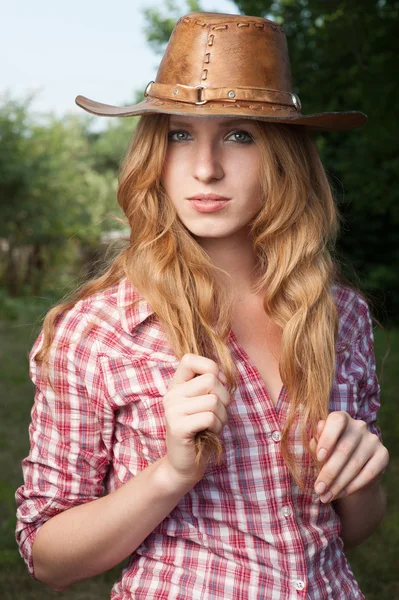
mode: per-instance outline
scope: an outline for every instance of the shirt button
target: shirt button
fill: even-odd
[[[272,436],[271,436],[274,442],[280,442],[282,438],[282,435],[280,431],[273,431]]]
[[[297,591],[301,591],[305,588],[305,584],[304,581],[300,580],[296,580],[295,585],[295,587]]]
[[[290,506],[284,506],[282,509],[282,513],[284,517],[288,517],[292,515],[292,510]]]

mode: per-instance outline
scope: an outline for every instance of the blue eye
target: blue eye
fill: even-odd
[[[253,139],[251,135],[245,131],[239,130],[231,133],[228,137],[240,135],[240,136],[244,135],[248,139],[240,140],[233,140],[239,144],[247,144],[252,143]],[[168,132],[168,141],[173,142],[183,142],[187,141],[187,138],[182,139],[181,137],[177,138],[172,137],[177,135],[181,136],[181,134],[188,135],[186,131],[182,130],[177,130]]]
[[[176,139],[172,139],[174,135],[181,134],[187,134],[187,132],[179,130],[175,130],[177,131],[170,131],[168,135],[168,140],[173,142],[180,141],[185,141],[187,140]]]
[[[250,143],[252,142],[252,138],[250,134],[245,131],[240,130],[232,133],[229,137],[237,135],[243,135],[247,137],[247,140],[242,140],[241,142],[237,140],[235,140],[239,142],[237,143],[241,143],[245,144]]]

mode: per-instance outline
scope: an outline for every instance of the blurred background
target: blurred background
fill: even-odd
[[[63,2],[15,0],[2,8],[0,47],[0,381],[0,589],[2,599],[43,599],[61,597],[70,600],[108,598],[110,589],[122,566],[89,581],[82,582],[60,595],[50,591],[29,578],[15,543],[15,489],[22,483],[21,460],[29,452],[28,427],[34,392],[28,373],[28,353],[38,333],[43,315],[83,279],[96,274],[104,259],[117,250],[117,242],[127,231],[116,201],[117,172],[138,118],[105,119],[88,115],[73,103],[77,94],[110,104],[133,104],[141,100],[148,81],[154,80],[161,56],[176,20],[190,11],[204,11],[264,16],[281,24],[288,38],[295,92],[301,99],[304,113],[357,110],[367,113],[368,123],[357,131],[320,134],[316,139],[343,218],[336,256],[346,277],[366,294],[373,314],[380,323],[375,328],[375,348],[382,391],[380,421],[384,442],[391,454],[391,464],[383,479],[389,496],[387,517],[370,539],[347,555],[367,600],[399,598],[399,504],[394,495],[399,483],[397,396],[399,340],[399,214],[398,189],[399,163],[396,108],[398,93],[397,58],[399,51],[398,21],[399,1],[266,0],[116,1],[110,6],[104,0]]]

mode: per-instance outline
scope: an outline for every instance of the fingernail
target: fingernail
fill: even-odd
[[[225,374],[220,370],[218,374],[218,378],[224,383],[226,384],[227,382],[227,378]]]
[[[332,492],[329,492],[324,495],[320,497],[320,501],[323,503],[327,503],[331,500],[333,496]]]
[[[341,498],[346,496],[347,495],[347,491],[345,489],[341,491],[337,496],[337,498]]]
[[[318,461],[323,461],[327,455],[327,450],[323,448],[321,448],[318,453],[317,456]]]
[[[322,482],[320,482],[316,485],[315,490],[318,494],[323,494],[326,488],[326,485]]]

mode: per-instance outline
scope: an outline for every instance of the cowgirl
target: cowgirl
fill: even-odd
[[[367,118],[360,112],[301,114],[300,100],[292,91],[286,40],[280,27],[264,18],[192,12],[177,22],[154,82],[148,85],[144,101],[135,106],[119,108],[100,104],[79,96],[76,103],[91,113],[112,116],[142,115],[121,171],[118,198],[131,227],[130,244],[101,277],[87,283],[71,301],[52,308],[29,357],[36,396],[32,414],[30,455],[23,461],[25,484],[17,490],[18,516],[17,539],[32,576],[56,590],[106,571],[130,555],[130,560],[111,592],[111,599],[173,599],[267,600],[363,598],[343,550],[367,538],[383,518],[386,502],[378,479],[389,461],[376,422],[379,400],[369,308],[363,297],[342,282],[332,255],[339,219],[325,172],[310,136],[310,131],[348,129],[361,126]]]

